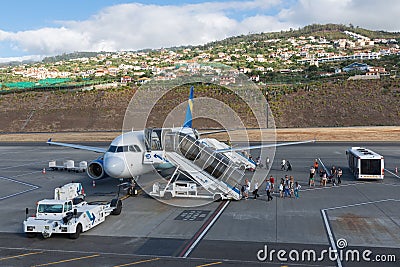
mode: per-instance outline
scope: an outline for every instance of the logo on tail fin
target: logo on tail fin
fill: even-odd
[[[183,125],[183,127],[187,127],[192,128],[192,116],[193,104],[194,90],[194,86],[191,86],[190,91],[190,95],[188,101],[187,109],[186,112],[185,121]]]

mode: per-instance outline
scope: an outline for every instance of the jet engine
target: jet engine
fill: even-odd
[[[90,162],[87,168],[87,173],[90,178],[94,180],[102,179],[103,178],[107,177],[107,175],[104,170],[103,163],[103,159],[104,158],[100,157],[99,158]]]

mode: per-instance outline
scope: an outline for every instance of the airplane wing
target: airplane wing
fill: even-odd
[[[68,147],[76,149],[80,149],[84,150],[91,151],[99,153],[104,153],[108,150],[106,149],[97,147],[85,146],[86,145],[70,144],[66,143],[56,142],[51,141],[51,137],[46,143],[50,145],[54,145]]]
[[[244,147],[240,147],[230,148],[215,150],[215,151],[220,153],[229,152],[240,151],[244,150],[248,150],[260,148],[276,147],[283,146],[293,145],[309,143],[313,143],[316,141],[314,140],[306,140],[308,141],[289,142],[286,143],[272,144],[259,145]]]
[[[232,131],[234,130],[222,129],[224,130],[217,130],[206,132],[199,132],[199,134],[200,136],[213,134]]]

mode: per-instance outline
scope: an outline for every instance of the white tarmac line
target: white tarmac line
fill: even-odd
[[[386,169],[385,170],[385,171],[391,174],[397,178],[400,179],[400,176],[399,176],[396,174]]]
[[[321,210],[321,211],[323,218],[323,219],[328,236],[331,247],[337,253],[337,249],[335,240],[334,239],[332,231],[330,227],[328,219],[326,214],[326,210],[324,209]],[[338,267],[342,267],[342,264],[338,254],[336,254],[338,256],[336,260],[337,264]]]
[[[228,205],[229,205],[230,201],[227,201],[221,209],[216,215],[213,219],[202,232],[197,238],[195,241],[189,248],[183,256],[183,258],[187,258],[188,256],[196,246],[202,239],[204,236],[217,220]]]
[[[9,198],[19,195],[35,190],[39,188],[40,187],[32,184],[31,184],[23,182],[9,178],[1,176],[0,175],[0,179],[10,181],[15,183],[22,184],[22,185],[30,187],[31,188],[18,192],[2,197],[0,197],[0,200],[8,199]],[[32,173],[27,173],[30,174]],[[28,174],[23,174],[26,175]]]

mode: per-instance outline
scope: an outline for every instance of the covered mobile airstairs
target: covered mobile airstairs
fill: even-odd
[[[223,154],[215,152],[213,149],[197,140],[194,135],[180,131],[163,130],[162,137],[163,152],[163,156],[174,166],[175,170],[168,182],[163,184],[158,182],[153,185],[153,190],[150,195],[169,198],[172,197],[182,197],[213,198],[214,200],[225,199],[232,199],[237,200],[241,199],[240,186],[241,181],[244,175],[244,171],[239,169],[236,164]]]

